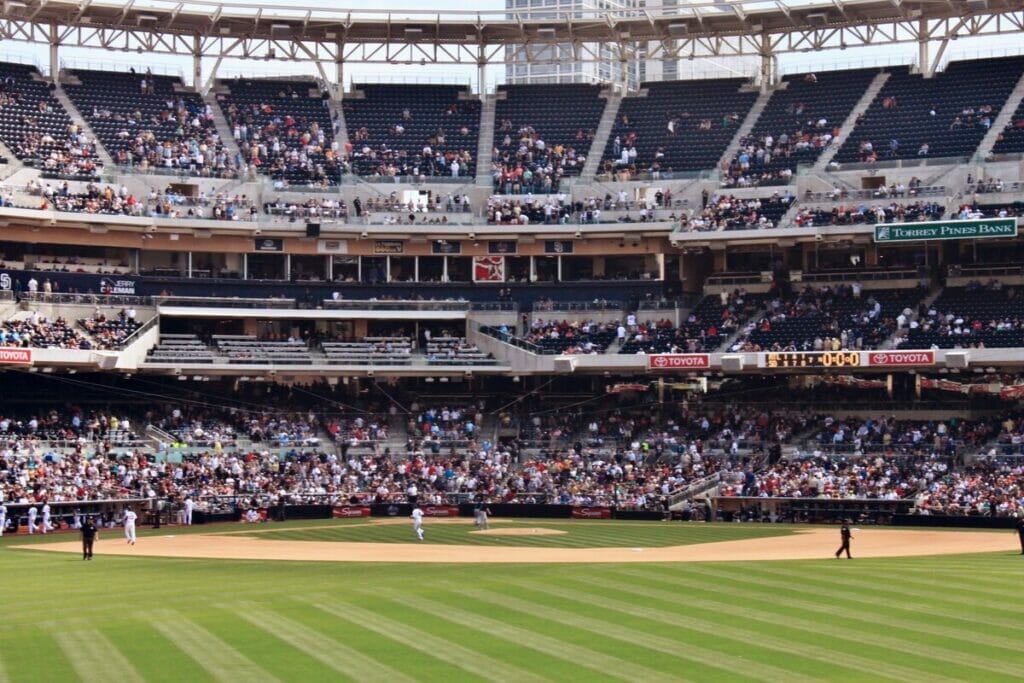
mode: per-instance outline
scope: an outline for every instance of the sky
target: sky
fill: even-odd
[[[916,63],[918,47],[912,43],[803,54],[779,55],[779,66],[782,74],[826,70]],[[477,72],[474,66],[365,65],[347,64],[345,68],[346,91],[351,82],[430,82],[463,83],[476,87]],[[389,2],[364,0],[302,0],[296,3],[281,3],[281,6],[310,7],[343,12],[338,6],[355,11],[389,9],[400,13],[404,9],[452,11],[501,11],[505,5],[504,0],[403,0]],[[1016,35],[960,40],[951,44],[946,52],[946,59],[964,59],[1024,53],[1024,37]],[[71,48],[61,48],[61,59],[65,67],[113,70],[126,70],[130,66],[139,67],[139,56],[123,53]],[[227,77],[237,75],[254,76],[315,75],[317,71],[308,64],[246,60],[224,60],[218,72],[218,76]],[[750,58],[736,60],[707,58],[681,62],[680,78],[719,76],[753,75],[757,61]],[[0,48],[0,60],[34,63],[44,70],[48,65],[48,48],[42,45],[4,41]],[[154,72],[181,75],[187,82],[191,77],[191,58],[154,54],[146,57],[146,64],[152,67]],[[494,66],[487,69],[487,84],[489,91],[504,80],[504,67]],[[204,60],[204,71],[208,75],[214,60]],[[137,0],[137,5],[143,5],[146,0]]]

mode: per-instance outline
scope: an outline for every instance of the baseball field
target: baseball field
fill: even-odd
[[[914,531],[875,528],[855,529],[852,561],[833,559],[839,536],[836,528],[603,521],[495,521],[490,532],[476,532],[470,521],[426,523],[426,541],[417,544],[405,520],[321,521],[254,526],[228,525],[143,531],[136,546],[128,546],[118,530],[102,531],[93,562],[82,561],[76,535],[4,537],[0,545],[3,616],[0,620],[0,681],[356,681],[851,680],[1018,681],[1024,668],[1024,561],[1012,532]]]

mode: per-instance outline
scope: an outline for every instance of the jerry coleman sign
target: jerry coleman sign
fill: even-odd
[[[678,371],[707,369],[710,368],[710,354],[653,354],[648,356],[648,370]]]

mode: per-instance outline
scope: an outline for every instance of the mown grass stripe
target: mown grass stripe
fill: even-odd
[[[140,683],[144,680],[134,667],[108,638],[96,629],[82,630],[54,631],[54,638],[81,680],[86,682],[107,683],[111,681],[123,681],[127,683]]]
[[[355,681],[389,680],[398,683],[413,683],[414,679],[354,649],[327,635],[267,609],[263,609],[254,603],[239,603],[236,607],[220,606],[234,612],[237,616],[342,675]]]
[[[114,643],[147,682],[160,683],[179,683],[184,680],[193,683],[212,683],[212,677],[173,642],[151,627],[150,623],[138,618],[127,620],[118,620],[112,623],[102,620],[99,630]]]
[[[263,669],[211,632],[186,618],[182,614],[169,610],[161,610],[152,614],[149,623],[159,632],[177,644],[215,679],[227,683],[242,681],[248,683],[277,681],[278,679]]]
[[[504,609],[508,608],[542,617],[574,628],[587,630],[607,637],[685,660],[692,661],[713,669],[723,670],[734,676],[740,675],[755,680],[770,679],[780,681],[809,681],[817,679],[768,665],[752,662],[745,658],[714,650],[683,641],[667,638],[625,626],[616,622],[582,615],[551,607],[540,602],[509,596],[503,593],[460,587],[455,592],[493,604]]]
[[[803,640],[798,642],[776,637],[763,630],[756,630],[732,626],[734,614],[730,611],[721,611],[713,619],[715,635],[742,643],[754,643],[758,647],[782,653],[787,657],[807,659],[832,667],[842,667],[850,671],[871,676],[874,680],[886,679],[897,680],[921,673],[910,669],[897,672],[890,666],[881,667],[874,661],[828,648],[819,647]],[[546,586],[535,590],[599,606],[605,609],[663,624],[668,624],[689,630],[704,631],[708,624],[708,619],[685,616],[679,612],[645,606],[596,594],[592,592],[565,588],[567,582],[563,580],[558,587]],[[589,576],[584,580],[569,579],[568,583],[577,584],[581,583],[607,588],[610,593],[623,592],[639,597],[650,597],[633,585],[624,585],[595,576]],[[677,604],[683,608],[690,606],[690,602],[673,600],[670,604]],[[831,670],[831,676],[842,676],[838,672]],[[778,624],[777,620],[767,623]]]
[[[707,611],[713,615],[725,615],[749,621],[762,623],[772,628],[797,631],[801,634],[792,641],[800,643],[799,647],[809,654],[820,649],[823,656],[839,661],[849,661],[851,666],[856,666],[855,661],[860,660],[884,670],[885,674],[908,680],[919,678],[926,673],[931,680],[942,680],[941,670],[964,666],[960,652],[895,638],[888,631],[884,639],[880,638],[881,623],[872,624],[869,632],[838,625],[832,614],[821,620],[807,619],[797,616],[784,605],[774,604],[775,612],[751,607],[750,597],[727,588],[715,588],[702,583],[687,582],[680,577],[657,578],[638,571],[623,570],[614,572],[623,577],[623,581],[593,579],[593,583],[627,593],[678,606],[683,609]],[[850,653],[850,649],[819,648],[807,642],[816,635],[829,637],[844,642],[837,645],[852,648],[863,646],[874,652],[889,650],[899,654],[895,657],[885,659],[885,663]],[[670,590],[637,585],[637,579],[661,583],[674,589]],[[908,658],[921,660],[926,667],[935,662],[940,664],[925,670],[908,663]],[[709,593],[723,595],[721,601],[705,597]],[[678,593],[681,587],[692,588],[694,592]],[[771,595],[761,595],[759,600],[769,602]]]
[[[894,604],[894,600],[870,597],[850,589],[840,580],[823,581],[819,575],[808,577],[796,588],[791,582],[761,578],[759,568],[753,567],[746,568],[741,576],[737,576],[737,570],[718,570],[705,567],[693,567],[692,572],[702,575],[766,587],[772,591],[784,591],[805,596],[816,595],[832,601],[844,615],[883,622],[889,627],[896,627],[946,638],[960,642],[969,642],[982,647],[1001,648],[1015,652],[1020,651],[1020,640],[1002,637],[992,632],[981,634],[976,633],[986,622],[972,619],[964,614],[963,610],[951,615],[941,610],[932,610],[930,605],[923,611],[919,605],[905,606]],[[966,622],[963,627],[940,625],[935,617],[942,617],[952,621]],[[842,603],[850,603],[867,605],[879,611],[870,612],[848,607]],[[910,618],[902,618],[885,612],[905,613]],[[798,598],[794,598],[805,604],[818,604]],[[826,584],[821,589],[813,584]],[[792,600],[787,596],[787,603]]]
[[[958,647],[967,639],[968,631],[935,628],[921,622],[910,622],[893,618],[881,612],[867,612],[852,610],[841,604],[840,591],[822,593],[831,603],[820,603],[782,594],[775,588],[766,591],[750,590],[738,588],[734,585],[719,585],[714,589],[706,583],[697,582],[695,588],[706,591],[719,590],[729,595],[768,602],[776,599],[788,609],[796,609],[823,615],[833,624],[840,613],[845,624],[858,620],[865,624],[867,633],[874,633],[878,644],[877,634],[883,631],[886,635],[882,646],[893,649],[901,649],[911,655],[928,653],[929,657],[955,665],[960,664],[1001,673],[1012,673],[1018,671],[1019,667],[1001,663],[987,656],[976,656]],[[921,637],[926,633],[954,641],[948,646],[928,645]],[[802,584],[798,587],[787,586],[784,592],[802,595],[807,593]],[[737,577],[722,577],[743,584],[757,584],[756,580],[746,581]],[[975,644],[982,650],[997,649],[983,641]],[[893,628],[904,630],[904,636],[894,634]],[[666,577],[673,583],[678,583],[675,577]],[[626,571],[622,573],[633,575],[639,572]],[[906,645],[896,646],[901,639]],[[645,575],[642,569],[638,575]]]
[[[685,681],[677,676],[668,676],[661,672],[605,654],[597,650],[578,646],[563,640],[555,640],[546,635],[541,635],[527,629],[511,625],[506,622],[482,616],[446,603],[439,602],[426,598],[402,595],[402,603],[454,623],[470,626],[482,632],[568,662],[576,666],[592,670],[619,680],[633,681],[639,678],[646,681]]]
[[[327,596],[316,596],[309,602],[316,608],[341,619],[373,631],[384,637],[395,640],[432,657],[444,657],[447,662],[485,680],[537,682],[546,680],[534,672],[511,665],[405,623],[348,603],[337,604]]]
[[[1016,618],[1016,625],[1009,627],[1021,629],[1019,614],[1005,602],[1005,590],[999,601],[984,600],[978,596],[984,594],[962,581],[957,582],[957,594],[952,594],[948,591],[949,583],[932,582],[932,590],[913,589],[907,585],[920,581],[901,576],[895,577],[891,574],[880,576],[874,580],[862,580],[859,576],[865,576],[864,572],[858,571],[858,577],[843,576],[842,583],[846,586],[866,589],[879,596],[890,595],[894,597],[920,597],[929,600],[929,611],[941,611],[949,614],[962,615],[964,605],[974,608],[983,607],[992,611],[1012,613]],[[792,575],[788,572],[763,566],[758,568],[759,573],[786,578]],[[938,605],[943,603],[957,605],[950,610],[937,610]],[[893,584],[894,577],[898,581],[898,585]],[[942,589],[937,592],[934,588]]]
[[[586,579],[562,580],[557,586],[528,586],[520,581],[513,584],[561,598],[591,604],[606,610],[636,617],[653,624],[663,624],[690,631],[705,632],[711,624],[716,637],[736,644],[735,649],[746,648],[745,658],[778,662],[777,652],[803,662],[806,667],[818,671],[828,669],[831,676],[843,676],[837,669],[846,669],[848,673],[879,679],[887,678],[886,673],[879,672],[877,663],[865,658],[811,645],[804,641],[799,643],[771,636],[767,631],[749,629],[733,626],[735,622],[732,612],[721,612],[701,618],[683,615],[681,612],[643,606],[637,603],[614,599],[607,595],[617,593],[631,593],[639,598],[640,594],[609,580],[603,580],[592,574]],[[565,588],[567,584],[582,585],[587,588],[598,586],[608,588],[608,593]],[[792,680],[800,680],[802,676],[791,668],[775,668]],[[814,679],[820,678],[816,673],[803,678]],[[756,650],[767,650],[757,655]]]
[[[6,667],[5,667],[2,653],[0,653],[0,683],[9,683],[10,679],[7,673]]]

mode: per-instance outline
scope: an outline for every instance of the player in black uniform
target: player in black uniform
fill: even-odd
[[[1018,516],[1016,523],[1016,528],[1019,538],[1022,550],[1021,554],[1024,554],[1024,516]]]
[[[93,545],[98,532],[97,528],[91,517],[87,517],[81,527],[81,533],[83,548],[83,560],[91,560],[93,556]]]
[[[835,556],[838,560],[844,550],[848,559],[852,559],[850,552],[850,543],[852,536],[849,526],[850,520],[846,520],[841,527],[841,547],[835,552]]]

